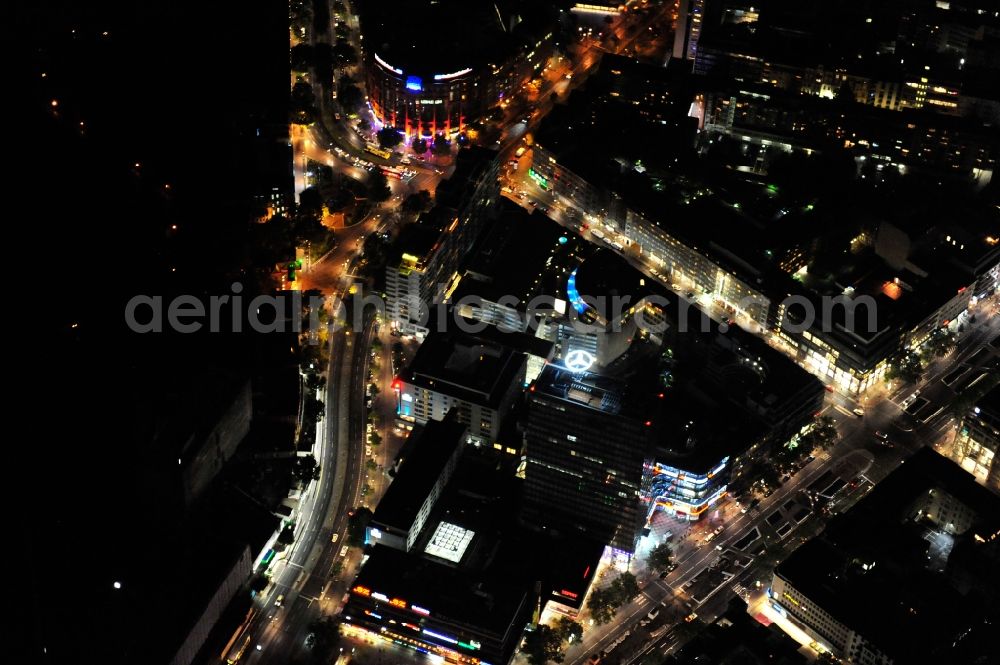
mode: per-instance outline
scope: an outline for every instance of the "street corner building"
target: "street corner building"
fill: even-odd
[[[410,139],[455,135],[483,117],[492,109],[511,99],[536,70],[541,68],[552,52],[555,9],[522,0],[504,0],[496,3],[477,0],[392,0],[377,2],[362,0],[359,4],[367,89],[372,112],[385,126],[397,128]]]

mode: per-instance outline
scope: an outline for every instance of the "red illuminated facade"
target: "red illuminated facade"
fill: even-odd
[[[477,70],[457,64],[452,71],[438,72],[413,72],[406,70],[406,63],[388,62],[372,51],[366,55],[366,81],[369,99],[374,114],[385,125],[395,127],[411,138],[419,136],[430,138],[440,133],[450,136],[464,130],[467,123],[477,120],[512,94],[530,72],[530,64],[519,57],[501,65],[487,65]]]

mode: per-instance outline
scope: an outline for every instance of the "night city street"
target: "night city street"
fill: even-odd
[[[13,192],[28,204],[9,214],[31,252],[25,285],[45,302],[22,397],[35,428],[18,450],[35,452],[35,481],[20,491],[28,539],[16,549],[28,588],[10,597],[27,608],[28,630],[8,637],[14,663],[130,665],[707,665],[991,665],[1000,621],[1000,184],[1000,11],[992,0],[340,0],[102,3],[14,3],[16,141]]]

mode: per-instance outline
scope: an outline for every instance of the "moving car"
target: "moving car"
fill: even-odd
[[[276,607],[280,607],[284,598],[283,594],[279,594],[276,599],[274,603]]]
[[[858,407],[854,408],[852,412],[855,416],[860,417],[864,417],[865,413],[865,412],[862,408]]]

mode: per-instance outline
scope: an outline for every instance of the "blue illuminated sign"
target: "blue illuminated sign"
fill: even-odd
[[[407,90],[417,92],[423,92],[422,82],[421,78],[416,76],[411,75],[406,78],[405,86]]]
[[[587,310],[587,304],[580,295],[576,286],[576,281],[577,269],[574,269],[568,278],[566,292],[571,304],[578,313],[581,314]]]

